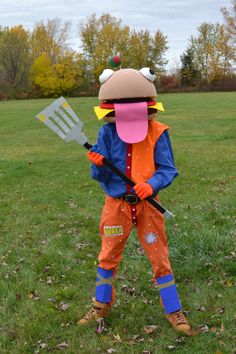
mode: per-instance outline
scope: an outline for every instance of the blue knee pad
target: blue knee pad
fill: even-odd
[[[172,274],[168,274],[168,275],[157,278],[157,282],[164,308],[165,312],[166,313],[170,313],[175,312],[181,309],[181,305],[177,290],[174,279]]]
[[[100,267],[98,267],[98,271],[96,279],[96,300],[103,303],[110,303],[110,302],[112,298],[112,289],[113,275],[114,271],[112,270],[106,270]]]

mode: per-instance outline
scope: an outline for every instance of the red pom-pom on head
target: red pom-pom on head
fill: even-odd
[[[109,61],[112,67],[117,67],[121,65],[121,61],[120,56],[116,55],[113,56],[109,58],[111,59]]]

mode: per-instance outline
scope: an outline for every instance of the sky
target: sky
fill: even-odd
[[[147,29],[152,33],[159,29],[167,36],[168,44],[169,49],[166,56],[169,61],[168,68],[174,67],[176,62],[178,62],[181,54],[186,50],[190,36],[197,35],[197,28],[202,22],[223,23],[223,18],[220,9],[223,7],[231,8],[231,0],[146,0],[114,0],[116,1],[109,0],[42,0],[0,0],[0,26],[12,26],[21,24],[26,28],[32,30],[35,23],[49,19],[60,18],[64,21],[71,21],[72,26],[70,43],[73,49],[79,50],[80,43],[78,37],[78,28],[80,21],[86,21],[89,16],[94,12],[98,17],[103,13],[109,13],[118,19],[122,19],[122,24],[138,30]]]

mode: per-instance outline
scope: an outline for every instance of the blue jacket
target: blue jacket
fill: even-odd
[[[168,127],[152,120],[149,124],[147,139],[139,146],[140,143],[132,144],[127,144],[120,139],[117,133],[115,123],[107,123],[100,128],[97,141],[98,147],[102,154],[116,166],[125,174],[127,174],[127,168],[131,168],[130,175],[134,182],[147,181],[153,188],[155,194],[165,187],[169,186],[178,174],[175,164],[168,132]],[[106,166],[98,167],[92,163],[91,170],[91,175],[95,180],[99,181],[101,186],[107,195],[118,198],[124,195],[127,191],[127,185],[120,177],[115,174]],[[163,131],[156,141],[152,138],[156,136],[153,131],[157,131],[159,126],[163,127]],[[153,170],[142,166],[147,165],[147,163],[155,167],[150,176],[145,170]],[[139,151],[139,156],[135,156],[140,158],[140,164],[134,163],[135,155],[134,151]],[[151,145],[151,153],[146,153],[146,149],[143,148]],[[133,164],[129,162],[133,160]],[[130,167],[126,165],[130,163]]]

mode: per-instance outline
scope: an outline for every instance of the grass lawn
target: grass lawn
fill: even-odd
[[[0,353],[48,353],[60,351],[67,353],[170,353],[235,353],[236,349],[236,293],[235,289],[236,255],[236,93],[197,93],[193,94],[171,94],[158,96],[167,110],[158,119],[171,127],[170,133],[176,162],[180,175],[170,187],[160,193],[162,203],[177,216],[166,223],[172,266],[183,306],[193,327],[206,325],[206,332],[198,336],[185,338],[175,333],[164,318],[159,302],[159,295],[151,281],[152,271],[137,241],[135,231],[130,236],[116,282],[116,300],[111,317],[107,321],[107,331],[102,335],[95,334],[93,325],[81,328],[76,325],[76,321],[90,305],[94,292],[97,258],[100,247],[100,238],[98,229],[104,194],[97,183],[90,178],[89,165],[85,150],[75,143],[66,144],[33,116],[54,100],[35,100],[0,102],[0,267],[1,273],[0,296]],[[97,102],[96,98],[75,98],[67,100],[85,123],[84,130],[93,144],[96,140],[97,132],[102,123],[96,120],[93,109]],[[145,326],[156,325],[154,333],[146,333]]]

